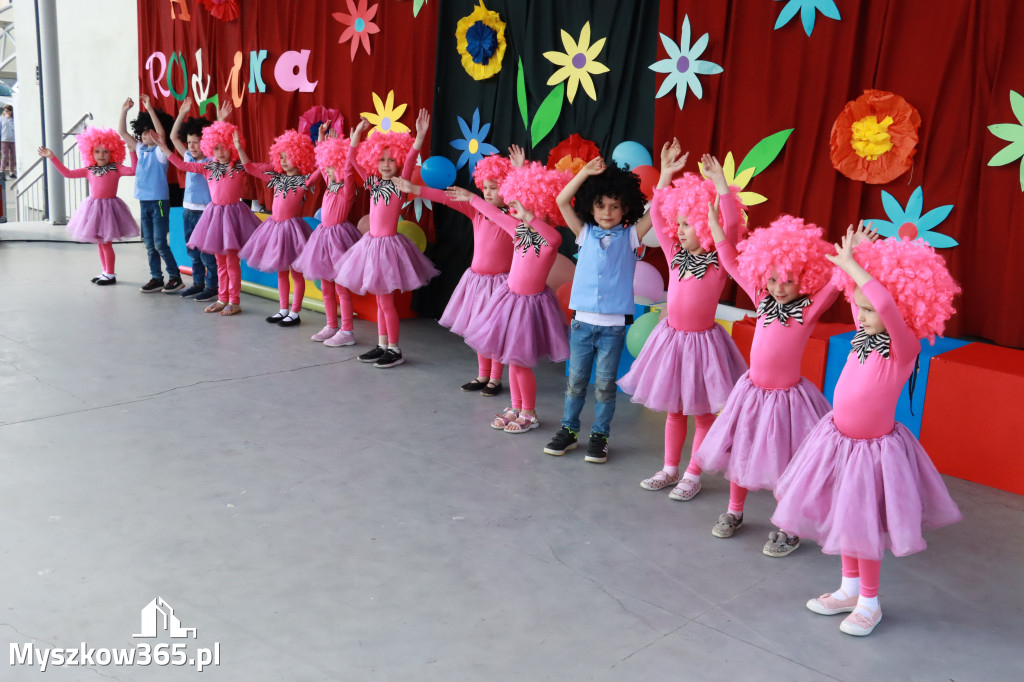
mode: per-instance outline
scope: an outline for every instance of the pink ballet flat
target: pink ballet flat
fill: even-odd
[[[640,484],[642,488],[653,491],[659,490],[669,486],[673,486],[679,482],[680,478],[680,473],[670,474],[662,470],[651,477],[643,480]]]
[[[702,486],[700,480],[694,481],[689,479],[683,478],[675,488],[669,493],[669,498],[678,501],[688,501],[693,499],[700,491]]]
[[[812,611],[821,615],[836,615],[842,613],[852,612],[856,606],[858,601],[858,594],[845,599],[839,599],[834,597],[832,593],[827,593],[816,598],[809,600],[806,604],[807,608]]]
[[[855,636],[865,636],[870,635],[882,618],[882,614],[880,606],[873,610],[869,616],[865,616],[861,612],[855,611],[845,618],[840,625],[840,629],[843,633]]]

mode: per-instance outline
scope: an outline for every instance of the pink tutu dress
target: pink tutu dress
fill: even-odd
[[[355,147],[351,147],[344,168],[334,170],[341,175],[337,182],[330,183],[319,168],[311,177],[311,182],[322,176],[327,185],[321,209],[321,223],[313,232],[301,254],[292,265],[292,269],[303,273],[310,280],[325,279],[330,281],[337,270],[342,257],[362,236],[357,227],[347,219],[355,192],[352,170]]]
[[[902,318],[889,292],[874,278],[860,288],[880,316],[888,332],[872,336],[859,332],[835,389],[834,410],[823,417],[804,440],[773,491],[778,502],[772,523],[819,542],[824,553],[880,561],[886,548],[898,557],[923,550],[926,546],[921,530],[939,528],[963,518],[935,467],[913,434],[894,419],[897,401],[914,368],[920,348],[918,339]]]
[[[290,175],[275,172],[270,164],[248,163],[243,166],[246,172],[255,177],[269,178],[266,187],[273,188],[274,198],[271,217],[262,222],[239,253],[240,258],[246,260],[249,266],[263,272],[279,272],[291,270],[293,262],[298,258],[313,230],[305,220],[299,217],[300,209],[308,191],[308,186],[316,181],[316,175]]]
[[[260,221],[241,200],[246,176],[243,166],[237,162],[222,165],[211,159],[203,162],[185,162],[176,155],[168,155],[169,162],[180,170],[203,175],[207,179],[212,201],[203,212],[186,246],[210,254],[221,255],[241,249],[260,225]]]
[[[67,178],[88,178],[90,194],[80,205],[66,227],[67,231],[76,241],[103,244],[140,235],[139,228],[126,203],[115,195],[120,177],[135,175],[136,153],[131,151],[132,166],[113,164],[76,169],[68,169],[55,155],[49,159],[60,173]]]

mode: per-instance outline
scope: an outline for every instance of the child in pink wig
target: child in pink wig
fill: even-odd
[[[356,147],[349,139],[338,138],[333,130],[331,138],[326,137],[327,123],[320,126],[319,141],[316,148],[318,170],[313,175],[325,177],[327,185],[321,209],[321,224],[316,228],[301,254],[292,265],[293,269],[302,272],[310,279],[320,279],[326,316],[326,324],[322,330],[310,338],[329,347],[351,346],[355,344],[353,333],[353,308],[351,294],[347,288],[332,280],[341,258],[362,236],[357,227],[347,219],[355,192],[352,170]],[[339,303],[341,314],[340,327],[338,317]]]
[[[353,144],[358,145],[356,171],[363,177],[371,196],[369,217],[370,229],[342,258],[334,279],[356,294],[374,293],[377,303],[378,343],[375,348],[359,356],[360,362],[373,363],[376,368],[389,368],[405,363],[399,344],[399,318],[394,298],[394,292],[416,290],[439,273],[433,265],[407,237],[398,234],[397,229],[403,198],[393,181],[398,173],[398,158],[403,160],[401,177],[409,179],[415,167],[417,154],[422,148],[431,118],[425,109],[421,109],[417,118],[415,141],[406,133],[376,132],[360,145],[359,140],[370,124],[365,119],[361,120],[352,136]]]
[[[40,147],[38,152],[41,157],[48,158],[63,176],[69,178],[88,178],[90,194],[80,205],[67,226],[67,230],[76,241],[96,243],[98,247],[102,271],[92,282],[101,286],[116,284],[115,257],[111,242],[139,235],[139,228],[126,204],[116,194],[120,177],[135,175],[136,153],[131,151],[132,166],[122,165],[125,158],[125,146],[118,132],[110,128],[90,127],[76,137],[82,160],[86,167],[74,170],[66,168],[57,156],[48,148]]]
[[[207,180],[212,201],[205,209],[186,245],[216,257],[218,290],[217,300],[205,308],[205,312],[230,316],[240,313],[241,274],[239,253],[260,225],[260,221],[241,200],[247,176],[239,158],[234,141],[237,136],[237,126],[225,121],[217,121],[203,129],[200,144],[201,152],[209,159],[203,162],[186,162],[162,145],[170,163],[180,170],[203,175]]]
[[[532,369],[543,358],[559,363],[569,357],[566,320],[554,293],[545,282],[557,256],[562,236],[551,224],[560,214],[555,198],[571,178],[570,174],[545,169],[543,165],[533,162],[510,171],[501,185],[500,193],[510,208],[508,215],[487,201],[460,188],[449,188],[449,197],[468,202],[513,238],[515,251],[507,280],[500,285],[483,311],[472,320],[465,333],[465,341],[480,354],[509,366],[511,406],[495,417],[490,426],[508,433],[523,433],[539,426],[536,410],[536,381]]]
[[[914,369],[920,349],[919,339],[941,334],[946,320],[955,312],[950,302],[960,290],[939,255],[924,240],[863,241],[854,248],[855,236],[852,225],[829,258],[837,267],[834,280],[852,304],[859,329],[835,389],[833,411],[822,418],[806,438],[774,489],[778,504],[772,522],[818,541],[824,553],[842,555],[842,581],[839,589],[806,602],[809,609],[823,615],[853,612],[839,625],[842,632],[860,637],[871,633],[882,617],[878,595],[881,556],[886,548],[899,557],[925,549],[922,530],[946,526],[962,518],[941,477],[913,433],[894,419],[897,400]]]
[[[265,321],[284,327],[297,326],[300,322],[300,313],[305,291],[305,276],[292,265],[301,253],[313,230],[299,215],[308,190],[317,181],[313,173],[316,167],[314,147],[310,137],[295,130],[288,130],[275,139],[269,149],[271,163],[252,163],[246,154],[236,134],[233,140],[246,173],[267,181],[267,187],[273,189],[274,197],[271,216],[260,225],[239,255],[252,267],[263,272],[277,272],[280,310],[276,313],[267,317]],[[289,311],[289,272],[295,287]]]
[[[710,207],[708,218],[722,265],[754,302],[758,300],[757,319],[751,350],[750,370],[739,379],[719,417],[709,431],[693,460],[706,471],[723,472],[730,483],[729,507],[711,530],[714,537],[729,538],[742,526],[745,499],[749,490],[773,489],[801,442],[831,406],[815,385],[799,374],[803,350],[817,321],[838,297],[838,288],[830,283],[833,268],[827,258],[834,248],[822,239],[821,228],[784,214],[767,228],[756,230],[737,247],[725,234],[717,220],[717,208]],[[799,536],[783,529],[771,533],[762,553],[775,557],[786,556],[799,546]],[[704,170],[718,187],[727,187],[722,167],[714,157],[704,156]],[[858,241],[872,236],[862,229],[854,235]]]
[[[444,326],[463,337],[474,319],[482,313],[494,294],[507,279],[513,256],[512,237],[488,217],[468,203],[451,199],[444,191],[416,185],[403,179],[395,181],[399,189],[448,206],[462,213],[473,222],[473,256],[471,264],[459,281],[439,321]],[[501,185],[512,168],[512,163],[497,153],[483,158],[477,163],[473,172],[473,180],[487,203],[500,209],[508,209],[500,193]],[[480,391],[483,396],[494,396],[500,394],[504,364],[488,356],[478,354],[478,375],[460,387],[464,392]]]
[[[651,333],[630,371],[618,381],[619,388],[650,409],[666,412],[664,468],[640,484],[644,489],[657,490],[676,484],[669,498],[685,501],[693,498],[700,490],[700,467],[692,459],[680,481],[679,466],[687,434],[687,415],[694,415],[696,424],[691,452],[696,452],[740,376],[748,367],[729,334],[714,319],[727,275],[720,265],[708,221],[708,205],[720,195],[726,235],[735,240],[742,224],[730,187],[687,173],[665,187],[686,162],[677,140],[664,146],[661,156],[661,178],[650,211],[658,240],[670,267],[667,315]]]

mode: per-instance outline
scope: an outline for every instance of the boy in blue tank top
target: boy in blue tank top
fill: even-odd
[[[562,427],[544,449],[545,453],[558,456],[575,447],[590,374],[595,367],[595,417],[585,458],[586,462],[605,463],[608,456],[608,440],[616,399],[616,375],[625,338],[625,329],[634,311],[633,284],[636,261],[635,250],[640,247],[640,240],[652,225],[649,215],[644,213],[644,198],[638,176],[614,166],[608,168],[599,156],[586,164],[557,196],[557,203],[567,227],[577,235],[578,254],[569,307],[576,313],[570,325],[570,358]]]

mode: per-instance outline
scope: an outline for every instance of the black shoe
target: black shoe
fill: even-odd
[[[275,324],[280,322],[286,317],[279,312],[265,318],[266,322]]]
[[[472,380],[464,384],[460,387],[462,391],[467,392],[471,392],[478,391],[482,389],[486,386],[486,382],[482,382],[475,378]]]
[[[17,178],[17,174],[15,172],[11,172],[9,177],[13,179],[13,178]]]
[[[562,427],[545,447],[543,451],[547,454],[557,456],[563,456],[567,451],[577,447],[577,434],[566,427]]]
[[[366,363],[375,363],[385,354],[385,349],[378,345],[374,348],[358,357],[358,361]]]
[[[164,283],[162,278],[152,278],[149,282],[141,287],[139,291],[142,293],[156,293],[160,291],[164,288]]]
[[[278,323],[278,327],[287,327],[296,326],[300,324],[300,319],[299,315],[294,313],[287,316]]]
[[[215,288],[204,288],[200,293],[192,298],[197,302],[203,302],[214,301],[218,299],[218,290]]]
[[[180,277],[171,277],[163,288],[163,293],[168,294],[177,292],[185,288],[185,286]]]
[[[200,285],[193,284],[187,288],[181,291],[179,295],[183,298],[190,298],[195,296],[201,293],[205,289]]]
[[[101,277],[97,279],[95,283],[99,286],[103,286],[114,285],[117,281],[115,276],[111,276],[109,277]]]
[[[95,284],[96,283],[102,278],[102,274],[101,276],[92,277],[90,281]]]
[[[383,353],[379,359],[372,365],[376,368],[387,368],[399,365],[405,363],[400,350],[388,348]]]
[[[488,382],[488,384],[481,390],[480,395],[486,397],[493,397],[501,394],[502,390],[502,384],[498,383]]]
[[[608,451],[607,438],[603,435],[594,433],[590,435],[589,442],[585,457],[585,462],[598,463],[605,463],[608,458]]]

